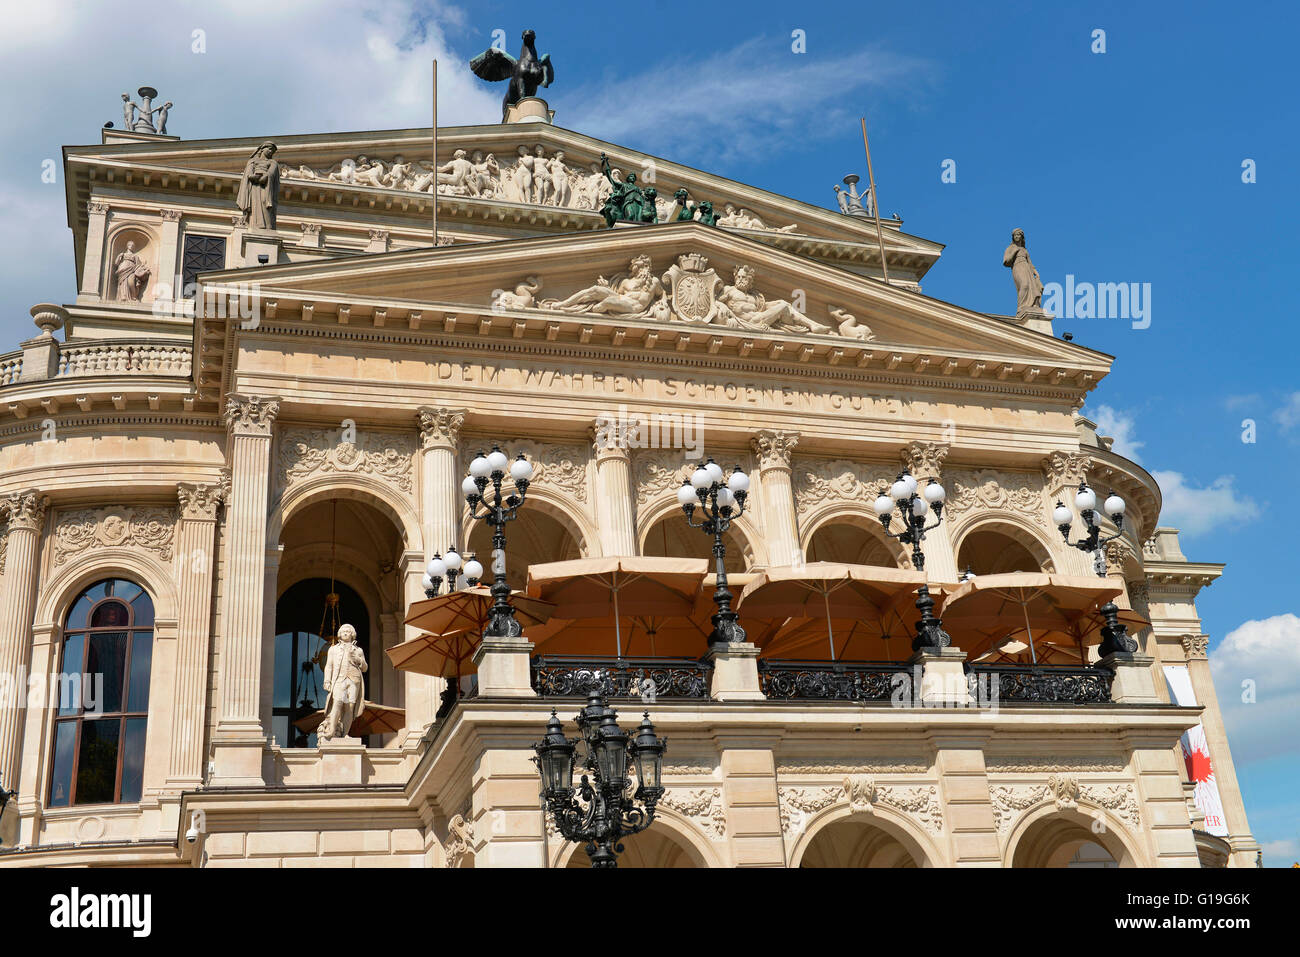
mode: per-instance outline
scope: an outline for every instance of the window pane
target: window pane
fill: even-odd
[[[126,605],[117,601],[107,601],[96,607],[91,616],[90,627],[123,627],[129,623],[129,612]]]
[[[125,580],[114,580],[111,591],[113,596],[120,599],[124,602],[129,603],[143,591],[141,587],[133,582]]]
[[[133,613],[133,626],[138,627],[151,627],[154,623],[154,613],[152,601],[146,592],[142,591],[139,595],[132,600],[131,605]]]
[[[70,802],[75,739],[77,724],[74,720],[56,723],[53,769],[50,796],[50,806],[55,807],[68,806]]]
[[[278,633],[275,640],[274,687],[273,707],[288,707],[292,705],[292,681],[293,675],[291,666],[293,633]]]
[[[148,710],[151,659],[153,646],[152,632],[146,631],[132,632],[127,708],[128,712],[143,712]]]
[[[95,600],[88,592],[77,599],[68,615],[66,629],[78,629],[86,627],[88,613]]]
[[[125,669],[126,633],[103,633],[90,635],[86,669],[92,684],[87,690],[87,703],[100,713],[121,712]]]
[[[83,660],[85,639],[84,634],[65,635],[63,647],[63,656],[58,686],[55,690],[59,715],[76,714],[82,706],[83,692],[81,680],[84,664]]]
[[[76,783],[76,804],[101,803],[111,803],[115,799],[119,736],[121,723],[119,718],[89,719],[81,722],[81,736]]]
[[[123,759],[120,802],[131,803],[139,801],[141,795],[146,737],[146,718],[133,718],[125,720],[125,732],[122,744]]]

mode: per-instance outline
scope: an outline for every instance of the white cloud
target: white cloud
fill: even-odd
[[[1300,753],[1300,735],[1296,734],[1295,721],[1300,712],[1300,617],[1290,613],[1259,620],[1247,621],[1229,633],[1210,654],[1209,659],[1235,763],[1239,765],[1293,753]]]
[[[1265,864],[1271,867],[1290,867],[1293,863],[1300,862],[1300,839],[1293,838],[1268,841],[1263,842],[1261,846]]]
[[[1255,501],[1234,487],[1235,477],[1231,475],[1220,476],[1206,486],[1200,487],[1190,483],[1182,473],[1174,471],[1152,471],[1153,476],[1162,490],[1163,504],[1159,523],[1179,528],[1184,538],[1196,536],[1214,529],[1241,527],[1242,520],[1258,517],[1261,508]]]
[[[1273,416],[1283,433],[1288,433],[1300,425],[1300,392],[1292,392],[1284,401],[1283,405],[1273,412]]]
[[[1114,438],[1112,449],[1115,453],[1136,462],[1140,462],[1139,450],[1145,443],[1137,440],[1135,434],[1135,424],[1131,415],[1120,412],[1108,405],[1100,405],[1093,409],[1088,409],[1087,416],[1096,422],[1099,434]]]

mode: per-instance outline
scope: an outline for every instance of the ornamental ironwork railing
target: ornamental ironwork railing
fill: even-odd
[[[584,697],[595,686],[605,698],[636,698],[649,702],[661,699],[708,699],[712,665],[705,661],[688,658],[647,657],[601,658],[581,656],[538,656],[531,661],[532,686],[540,697]]]
[[[758,664],[760,688],[767,699],[809,699],[865,701],[889,701],[901,681],[894,676],[908,674],[908,666],[904,664],[880,662],[858,662],[796,661],[760,659]]]
[[[1033,666],[1015,665],[972,665],[967,677],[973,688],[980,684],[980,694],[1001,703],[1068,704],[1076,705],[1111,703],[1114,674],[1104,669],[1092,667]]]

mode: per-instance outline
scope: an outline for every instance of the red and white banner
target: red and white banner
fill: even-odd
[[[1195,784],[1194,803],[1205,815],[1205,830],[1212,835],[1227,837],[1228,831],[1208,745],[1202,723],[1198,723],[1182,736],[1181,743],[1189,778]],[[1187,667],[1183,665],[1164,665],[1163,670],[1175,704],[1180,706],[1199,707]]]

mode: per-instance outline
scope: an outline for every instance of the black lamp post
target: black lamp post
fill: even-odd
[[[1083,551],[1092,553],[1095,573],[1104,577],[1107,572],[1103,546],[1122,535],[1124,514],[1126,505],[1121,497],[1112,492],[1105,501],[1103,506],[1116,528],[1116,533],[1103,538],[1096,508],[1098,496],[1085,482],[1081,482],[1075,497],[1075,505],[1087,531],[1086,537],[1076,542],[1070,542],[1070,534],[1073,517],[1070,509],[1058,500],[1051,514],[1066,543]]]
[[[677,497],[689,524],[713,536],[713,554],[715,559],[716,585],[714,599],[718,609],[712,617],[713,629],[709,639],[710,644],[746,641],[746,635],[731,607],[732,595],[729,590],[725,563],[726,549],[723,538],[734,520],[743,514],[750,482],[749,478],[737,464],[730,475],[724,477],[723,469],[710,458],[691,475],[678,490]],[[702,508],[702,521],[697,523],[692,520],[696,507]]]
[[[912,547],[912,565],[919,571],[924,571],[924,557],[922,547],[926,532],[936,528],[942,521],[942,511],[946,493],[941,484],[932,478],[920,492],[917,481],[906,470],[900,473],[889,494],[878,496],[874,508],[886,535]],[[918,588],[917,607],[921,615],[912,647],[914,651],[938,650],[951,646],[951,637],[941,628],[941,620],[932,615],[934,602],[925,583]],[[894,533],[890,529],[896,506],[904,526],[903,532]],[[926,525],[931,510],[934,516],[934,524]]]
[[[534,469],[521,452],[513,462],[495,445],[490,454],[479,453],[469,466],[469,474],[462,483],[462,490],[468,502],[472,519],[484,521],[493,527],[492,550],[493,583],[490,591],[495,602],[490,611],[490,620],[484,631],[484,638],[513,638],[522,635],[522,628],[514,616],[514,611],[509,602],[510,588],[506,581],[505,524],[517,517],[519,507],[523,504]],[[503,494],[502,485],[508,471],[516,491]]]
[[[569,740],[554,710],[543,738],[534,748],[541,781],[543,806],[567,841],[584,842],[593,868],[617,868],[617,855],[625,849],[621,838],[643,831],[654,821],[656,805],[664,793],[661,778],[666,741],[658,737],[647,712],[633,739],[617,725],[617,712],[606,706],[596,684],[591,685],[587,704],[575,718],[581,737]],[[576,790],[572,782],[578,744],[585,744],[580,785]],[[629,770],[635,766],[637,789],[629,796],[630,785]]]

